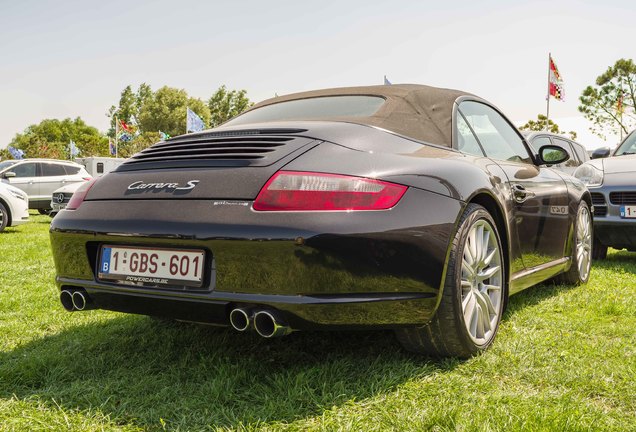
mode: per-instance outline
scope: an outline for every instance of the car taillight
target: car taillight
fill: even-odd
[[[94,178],[84,183],[74,192],[65,209],[70,210],[75,210],[80,207],[84,200],[91,187],[94,185],[98,178]]]
[[[279,171],[271,178],[260,191],[253,205],[254,210],[263,211],[300,211],[359,210],[384,210],[395,206],[407,190],[405,186],[372,179],[350,176],[331,174],[307,172]]]

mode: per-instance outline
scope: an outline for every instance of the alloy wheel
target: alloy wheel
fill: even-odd
[[[592,237],[591,219],[589,211],[586,207],[581,207],[577,217],[576,234],[576,252],[579,275],[581,280],[586,280],[590,271],[591,263]]]
[[[471,227],[465,243],[462,258],[461,280],[463,321],[472,340],[479,345],[483,345],[489,342],[494,336],[498,322],[502,305],[503,288],[502,255],[498,242],[496,231],[490,223],[483,219],[479,219]]]

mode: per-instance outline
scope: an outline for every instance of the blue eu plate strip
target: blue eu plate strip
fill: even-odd
[[[111,250],[112,249],[107,247],[102,249],[102,258],[100,268],[100,273],[108,274],[110,269]]]

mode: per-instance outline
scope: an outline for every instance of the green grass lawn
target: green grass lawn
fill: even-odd
[[[48,239],[49,218],[33,214],[31,223],[0,233],[0,431],[115,430],[378,430],[435,431],[544,430],[549,431],[636,430],[636,254],[612,251],[605,262],[595,263],[589,285],[578,287],[542,285],[512,297],[494,346],[483,355],[467,361],[436,361],[405,353],[390,332],[297,333],[272,341],[219,328],[185,324],[172,324],[143,317],[103,311],[67,313],[59,303]]]

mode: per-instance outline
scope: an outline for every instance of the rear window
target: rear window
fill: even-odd
[[[575,143],[571,143],[572,146],[578,157],[581,162],[585,162],[589,160],[589,157],[586,152],[584,147],[580,145]]]
[[[41,164],[42,170],[42,176],[62,176],[66,175],[66,172],[63,165],[52,163],[43,163]]]
[[[292,120],[315,119],[339,117],[367,117],[373,115],[386,100],[380,96],[369,96],[353,95],[351,96],[329,96],[295,100],[277,103],[261,107],[243,114],[226,123],[226,125],[239,125],[243,124]]]
[[[81,168],[81,167],[66,165],[64,165],[64,169],[65,169],[67,175],[74,175],[78,174]]]

